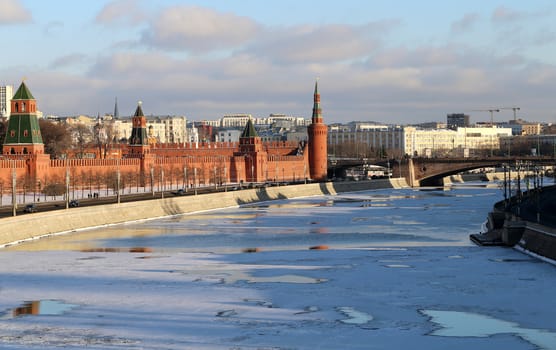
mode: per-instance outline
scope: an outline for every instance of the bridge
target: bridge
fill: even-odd
[[[426,186],[442,186],[442,178],[475,169],[490,167],[500,167],[506,164],[512,165],[519,164],[528,164],[540,166],[556,166],[556,160],[552,157],[517,156],[515,157],[497,157],[475,158],[414,158],[392,159],[345,158],[339,158],[329,159],[328,164],[328,168],[330,177],[340,174],[344,174],[346,169],[359,166],[367,165],[378,165],[390,168],[393,177],[404,177],[409,185],[413,187]]]

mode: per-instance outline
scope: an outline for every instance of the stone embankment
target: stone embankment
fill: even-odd
[[[470,239],[478,245],[498,245],[514,247],[519,250],[542,259],[556,264],[556,186],[543,187],[540,191],[536,189],[526,192],[520,196],[512,197],[509,202],[503,201],[496,203],[492,211],[488,214],[487,223],[488,232],[470,235]]]
[[[150,219],[237,206],[256,202],[312,196],[324,195],[384,188],[402,188],[408,186],[403,178],[353,182],[333,182],[258,188],[198,195],[176,196],[161,199],[74,208],[29,214],[1,219],[2,229],[0,236],[0,246],[11,244],[44,236],[88,228],[133,221]]]

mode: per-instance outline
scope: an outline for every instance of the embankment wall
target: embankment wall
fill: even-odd
[[[0,235],[0,246],[2,246],[53,234],[100,226],[169,216],[236,206],[255,202],[302,197],[342,193],[385,188],[402,188],[408,186],[403,178],[353,182],[333,182],[260,188],[198,195],[176,196],[161,199],[74,208],[29,214],[1,219],[2,231]]]

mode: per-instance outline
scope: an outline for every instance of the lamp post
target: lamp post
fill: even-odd
[[[197,194],[197,169],[195,166],[194,171],[194,190],[196,196]]]
[[[70,177],[69,168],[66,168],[65,189],[65,206],[67,210],[69,207],[69,193],[70,181]]]
[[[164,170],[161,166],[161,187],[162,185],[161,190],[161,198],[164,198],[165,183],[164,180]]]
[[[119,167],[118,166],[117,172],[116,191],[117,199],[117,203],[120,204],[121,200],[121,195],[120,191],[121,183],[121,175]]]
[[[189,191],[188,190],[188,186],[187,173],[187,167],[185,164],[183,168],[184,178],[184,182],[185,192]]]
[[[150,171],[150,182],[152,195],[153,197],[155,196],[154,181],[154,167],[151,166]]]
[[[216,191],[217,188],[217,171],[216,166],[215,164],[213,168],[214,176],[214,187]]]
[[[17,200],[16,195],[17,197],[16,190],[16,183],[17,179],[16,172],[14,164],[14,161],[12,160],[12,208],[12,215],[14,216],[18,215],[16,214],[17,208]]]

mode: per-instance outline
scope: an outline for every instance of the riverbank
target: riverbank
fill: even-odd
[[[215,193],[193,196],[178,196],[160,199],[65,209],[16,216],[2,219],[2,232],[0,236],[0,247],[45,236],[79,230],[88,228],[134,221],[151,219],[202,211],[232,207],[250,203],[300,197],[324,195],[333,195],[344,192],[351,192],[387,188],[402,188],[408,186],[404,178],[393,178],[380,180],[349,182],[332,182],[259,188]]]
[[[470,239],[476,244],[486,246],[499,245],[513,247],[523,252],[554,264],[556,264],[556,213],[556,185],[544,187],[540,190],[534,189],[517,196],[512,197],[509,202],[501,201],[495,204],[492,211],[488,215],[487,226],[488,232],[470,235]]]

